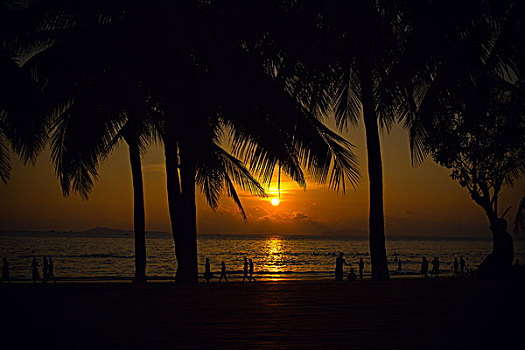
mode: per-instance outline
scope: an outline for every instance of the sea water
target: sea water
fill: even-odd
[[[344,268],[347,273],[352,266],[358,272],[357,263],[361,257],[365,263],[364,276],[370,275],[370,262],[368,240],[364,238],[309,236],[247,235],[203,235],[198,237],[198,253],[199,271],[202,278],[205,259],[210,258],[212,272],[218,277],[220,273],[220,262],[225,261],[229,279],[234,281],[242,278],[243,261],[244,257],[253,259],[255,266],[255,277],[259,280],[316,279],[333,278],[336,258],[339,252],[344,252],[346,261],[350,266]],[[61,280],[131,280],[134,272],[134,242],[132,237],[93,237],[72,233],[0,233],[0,257],[7,257],[10,265],[10,272],[12,280],[31,280],[31,263],[34,256],[41,266],[43,254],[53,258],[56,279]],[[451,276],[454,257],[464,256],[468,269],[474,269],[492,251],[491,239],[393,238],[387,240],[387,252],[391,276],[418,276],[422,255],[430,261],[435,257],[439,257],[441,273]],[[148,235],[147,242],[147,275],[150,280],[173,280],[177,267],[174,251],[174,246],[171,235]],[[515,258],[525,263],[525,245],[521,242],[515,242]],[[397,263],[399,259],[403,262],[400,271]]]

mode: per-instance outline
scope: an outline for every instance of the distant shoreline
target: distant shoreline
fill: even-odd
[[[47,231],[17,230],[0,230],[0,236],[13,237],[41,237],[45,236],[58,237],[81,238],[133,238],[133,231],[101,228],[103,229],[92,229],[84,231],[59,231],[51,230]],[[224,233],[210,234],[198,234],[198,238],[254,238],[277,237],[290,239],[337,240],[369,240],[366,235],[362,236],[335,234],[329,234],[323,235],[317,234],[313,235],[297,234],[276,234],[266,233],[256,234],[252,233],[248,234],[230,234]],[[405,240],[408,241],[429,241],[440,240],[463,241],[491,241],[490,235],[482,236],[457,236],[453,235],[449,236],[393,236],[387,235],[386,240],[391,241]],[[146,231],[146,237],[152,239],[172,239],[171,233],[160,231]]]

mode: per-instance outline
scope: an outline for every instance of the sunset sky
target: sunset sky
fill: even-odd
[[[100,178],[87,202],[76,195],[67,199],[63,197],[47,152],[42,155],[34,167],[24,166],[12,155],[13,170],[8,185],[0,187],[0,230],[32,230],[83,231],[96,226],[132,230],[132,195],[131,178],[127,147],[122,143],[100,170]],[[267,200],[244,194],[242,199],[248,218],[245,224],[233,201],[225,197],[215,212],[208,208],[202,196],[198,195],[198,233],[303,234],[333,234],[365,237],[367,233],[368,193],[364,131],[361,125],[344,134],[357,148],[361,171],[361,180],[355,192],[350,186],[345,195],[335,193],[324,186],[308,181],[306,190],[283,178],[280,204],[274,207],[270,201],[276,194],[277,181],[272,184]],[[387,236],[489,236],[488,223],[482,211],[469,197],[466,191],[449,178],[447,169],[439,167],[429,158],[419,167],[411,167],[407,135],[401,127],[397,126],[388,134],[382,135],[385,195],[384,193]],[[166,194],[163,150],[158,146],[152,145],[143,161],[146,205],[146,226],[149,231],[170,231]],[[524,180],[503,191],[501,208],[513,207],[509,216],[513,218],[516,206],[524,192]]]

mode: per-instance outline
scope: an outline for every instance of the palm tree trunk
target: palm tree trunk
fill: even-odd
[[[134,224],[135,246],[135,270],[134,283],[145,283],[147,279],[146,276],[146,253],[145,230],[145,210],[144,205],[143,182],[140,153],[138,143],[127,141],[129,148],[129,152],[132,175],[134,203]]]
[[[165,141],[166,172],[167,178],[168,204],[177,263],[177,269],[175,280],[178,283],[193,283],[198,281],[197,248],[196,225],[195,180],[195,162],[192,154],[188,151],[188,147],[184,147],[181,141],[175,141],[174,135],[170,134]],[[177,149],[179,153],[177,156]]]
[[[389,279],[389,274],[386,254],[384,224],[382,163],[381,150],[378,121],[373,96],[373,84],[371,68],[368,62],[362,60],[360,67],[362,95],[361,100],[363,107],[363,114],[367,146],[368,171],[369,179],[369,201],[370,205],[369,214],[369,237],[371,264],[371,275],[373,280],[385,280]]]
[[[177,272],[176,281],[180,283],[198,283],[197,241],[196,212],[195,181],[196,165],[194,157],[188,143],[179,142],[180,158],[180,170],[182,201],[182,227],[177,244],[179,245],[177,252],[178,267]]]
[[[177,142],[168,138],[164,141],[165,151],[166,172],[168,203],[168,208],[169,212],[176,257],[180,267],[179,258],[182,254],[180,251],[180,239],[182,227],[182,209],[183,211],[180,184],[180,179],[178,169]]]

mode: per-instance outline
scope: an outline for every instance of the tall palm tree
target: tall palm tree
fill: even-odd
[[[397,117],[397,111],[403,102],[402,90],[397,82],[389,77],[390,70],[403,53],[405,31],[400,16],[399,2],[367,1],[350,2],[346,1],[293,4],[285,10],[270,42],[273,47],[279,47],[272,60],[278,76],[285,81],[291,94],[301,101],[311,112],[323,115],[334,114],[338,125],[343,130],[361,120],[364,124],[366,137],[369,187],[369,233],[372,280],[389,279],[385,242],[383,202],[383,178],[380,137],[380,128],[388,130]],[[283,42],[280,38],[282,30],[293,40]],[[302,36],[301,42],[294,39]],[[265,51],[273,48],[264,47]]]
[[[379,134],[380,127],[388,131],[393,122],[400,120],[409,131],[410,144],[414,163],[420,162],[425,154],[424,139],[428,129],[425,125],[430,124],[451,89],[461,89],[458,81],[472,79],[480,75],[480,68],[486,65],[497,71],[512,75],[518,73],[519,52],[523,46],[522,5],[519,1],[471,1],[459,3],[455,1],[364,1],[356,2],[340,1],[290,4],[277,10],[262,6],[256,10],[260,18],[272,17],[272,26],[265,26],[255,19],[255,26],[264,27],[263,39],[258,43],[260,50],[270,55],[277,76],[286,81],[289,91],[312,111],[325,114],[334,113],[339,126],[344,128],[362,118],[366,134],[370,199],[369,226],[372,279],[388,279],[388,274],[385,245],[381,153]]]
[[[146,283],[146,265],[145,216],[143,186],[141,156],[145,153],[147,145],[153,140],[153,129],[155,125],[145,112],[137,109],[140,100],[133,101],[134,109],[129,108],[131,104],[119,105],[122,110],[114,112],[103,108],[107,99],[113,97],[108,90],[104,90],[98,85],[99,92],[106,92],[102,100],[97,100],[77,98],[73,104],[56,119],[52,133],[52,159],[65,196],[68,196],[71,190],[79,193],[82,197],[87,198],[98,176],[97,168],[100,164],[119,143],[123,139],[128,147],[131,168],[133,191],[133,208],[135,256],[135,266],[134,283]],[[116,98],[111,100],[112,104],[117,103]]]
[[[86,199],[97,177],[97,168],[100,160],[106,156],[122,137],[128,143],[134,190],[134,221],[136,262],[135,281],[144,283],[146,279],[145,218],[140,155],[151,138],[151,123],[141,117],[144,112],[144,97],[135,92],[126,98],[123,88],[129,93],[136,82],[128,78],[125,83],[116,84],[115,79],[109,84],[99,59],[93,59],[96,53],[85,50],[85,32],[95,25],[103,33],[91,34],[90,40],[100,39],[106,32],[103,27],[108,18],[104,14],[104,7],[95,13],[81,13],[75,8],[66,10],[50,2],[22,8],[17,12],[19,22],[9,28],[11,36],[6,36],[4,51],[11,64],[10,79],[1,86],[7,90],[20,85],[19,80],[26,79],[29,83],[16,90],[16,94],[11,92],[2,105],[4,117],[2,121],[9,133],[13,147],[25,161],[33,160],[41,151],[48,138],[48,134],[52,133],[52,157],[65,197],[73,190]],[[58,67],[55,63],[62,60],[77,63]],[[28,24],[29,17],[37,20]],[[71,18],[78,12],[79,18]],[[37,106],[28,110],[25,106]],[[28,129],[27,121],[33,126]],[[79,41],[73,44],[71,39]],[[29,93],[34,90],[33,96]]]
[[[212,146],[219,138],[220,130],[228,129],[234,137],[234,149],[265,182],[269,182],[277,164],[303,186],[305,182],[301,163],[321,181],[330,180],[330,186],[345,189],[345,177],[353,183],[357,177],[356,162],[351,152],[351,145],[327,128],[305,108],[301,107],[263,67],[259,57],[254,60],[240,39],[218,31],[217,41],[211,40],[215,32],[203,24],[210,23],[217,25],[219,21],[209,21],[214,15],[206,12],[205,4],[184,4],[175,10],[169,3],[159,3],[169,9],[161,14],[161,20],[152,16],[144,34],[138,25],[144,14],[159,15],[158,2],[140,11],[132,5],[122,21],[118,15],[116,21],[104,16],[102,21],[110,30],[98,29],[94,41],[89,19],[61,21],[53,18],[54,24],[46,23],[43,27],[54,36],[56,29],[68,29],[72,22],[73,30],[52,39],[33,53],[22,52],[26,66],[35,65],[48,68],[47,75],[54,76],[64,68],[51,64],[57,51],[69,59],[64,61],[79,62],[70,80],[65,79],[51,87],[52,93],[62,97],[54,113],[66,116],[70,108],[75,108],[74,99],[69,90],[80,77],[89,81],[105,74],[108,66],[116,67],[123,61],[138,69],[143,80],[163,106],[164,124],[163,138],[165,142],[169,208],[178,261],[177,279],[181,281],[196,281],[197,277],[195,185],[200,182],[208,197],[214,199],[217,191],[221,179],[229,194],[238,202],[232,183],[237,181],[241,185],[260,193],[260,189],[239,162]],[[69,171],[75,174],[72,187],[92,183],[97,157],[88,157],[87,171]],[[223,174],[203,170],[202,161],[209,158],[211,153],[216,164],[224,164]],[[102,46],[109,54],[109,62],[101,62],[96,53]],[[138,51],[134,41],[144,37],[149,38]],[[208,178],[199,174],[212,174],[214,179],[204,186],[202,180]],[[163,54],[153,57],[147,53],[160,47]],[[236,80],[227,90],[221,86],[230,79]],[[102,123],[94,128],[114,130]],[[215,50],[210,60],[207,53],[210,47]],[[165,37],[172,34],[171,39],[164,48]],[[201,94],[202,87],[213,93]],[[180,20],[173,21],[172,15],[178,15]],[[50,91],[50,85],[46,82],[45,90]],[[97,29],[101,20],[94,20]],[[232,54],[235,60],[228,59]]]
[[[182,6],[167,3],[158,23],[175,23],[174,27],[167,24],[160,25],[174,40],[152,44],[164,48],[170,54],[160,57],[149,73],[148,85],[163,104],[166,123],[165,145],[168,197],[172,227],[178,264],[177,282],[195,282],[197,278],[197,265],[195,183],[198,170],[198,161],[205,152],[207,141],[226,127],[232,138],[234,154],[240,156],[252,171],[266,183],[270,179],[277,164],[299,184],[304,185],[303,164],[321,181],[329,180],[334,188],[344,187],[346,177],[353,184],[357,176],[356,162],[351,150],[351,145],[326,127],[287,93],[279,82],[274,79],[259,57],[250,51],[241,34],[242,28],[233,28],[244,19],[238,12],[218,11],[213,4],[187,4]],[[177,84],[171,84],[173,75],[177,77]]]

